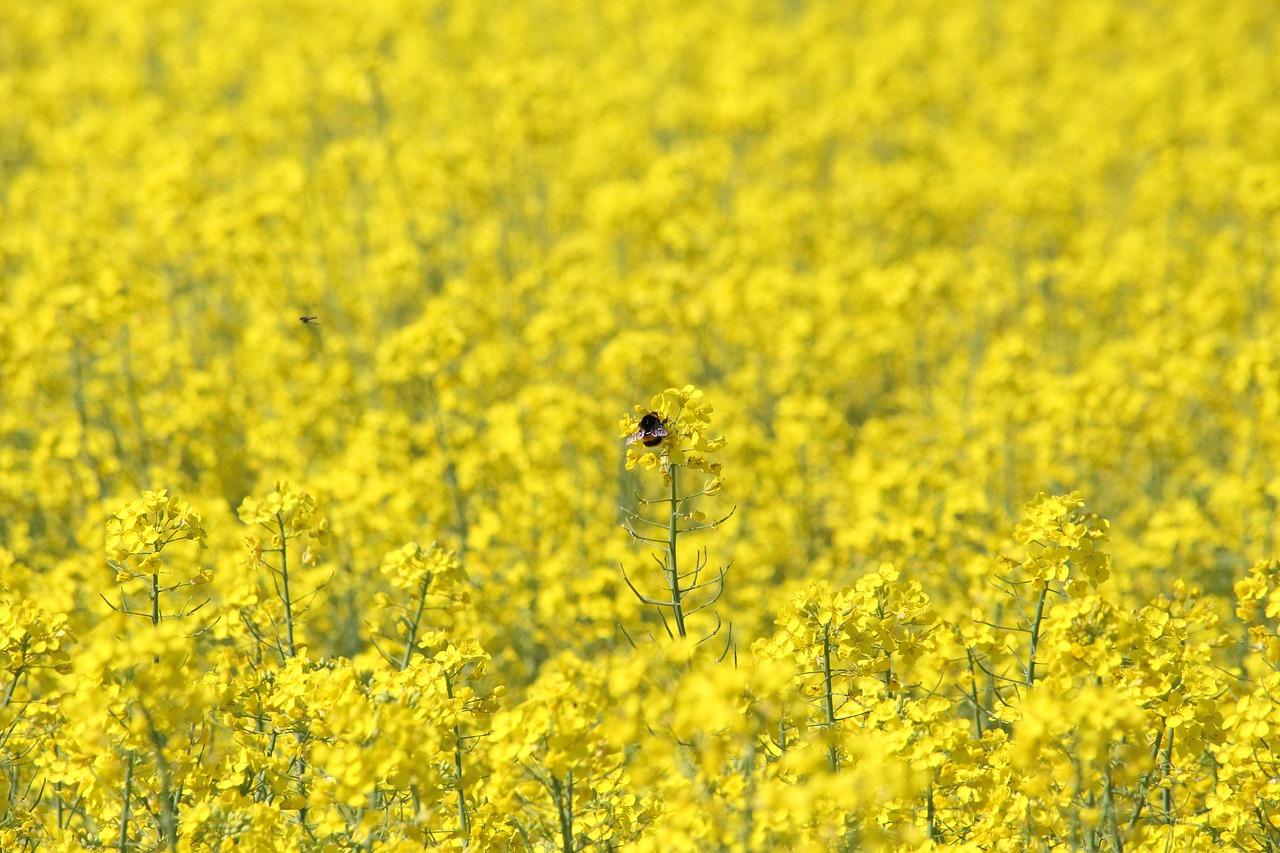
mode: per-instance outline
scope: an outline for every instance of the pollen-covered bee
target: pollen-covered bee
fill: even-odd
[[[626,444],[641,442],[647,447],[655,447],[670,435],[665,420],[656,412],[651,412],[641,418],[637,430],[627,437]]]

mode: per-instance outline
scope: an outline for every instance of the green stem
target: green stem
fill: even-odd
[[[129,849],[129,837],[128,833],[130,816],[130,807],[132,795],[132,787],[134,764],[134,754],[131,750],[128,755],[124,785],[124,791],[122,809],[120,820],[118,846],[119,850],[123,853]]]
[[[1139,820],[1146,803],[1151,780],[1157,768],[1156,762],[1160,754],[1161,743],[1163,738],[1164,730],[1163,726],[1155,735],[1151,758],[1151,766],[1143,776],[1140,783],[1138,792],[1134,798],[1134,810],[1126,826],[1126,833],[1132,833]]]
[[[1103,760],[1104,778],[1103,801],[1104,811],[1106,818],[1106,828],[1112,844],[1112,850],[1116,853],[1123,853],[1123,845],[1119,835],[1113,791],[1113,783],[1110,765],[1110,756],[1104,754]]]
[[[1080,841],[1082,833],[1081,824],[1081,808],[1073,807],[1070,813],[1070,830],[1069,834],[1070,848],[1074,853],[1080,849]],[[1072,764],[1074,771],[1074,787],[1072,793],[1072,799],[1073,805],[1085,800],[1083,805],[1087,807],[1091,804],[1086,799],[1082,797],[1083,783],[1083,769],[1079,760],[1072,758]],[[1086,832],[1086,843],[1089,843],[1089,836]]]
[[[1032,688],[1034,684],[1036,656],[1040,631],[1049,589],[1049,582],[1045,581],[1040,591],[1037,603],[1035,615],[1030,634],[1030,644],[1027,663],[1025,684],[1028,689]]]
[[[822,660],[824,683],[824,693],[823,697],[825,708],[827,735],[829,739],[834,740],[835,719],[830,652],[829,626],[824,630],[822,656]],[[828,746],[828,758],[830,771],[834,774],[839,770],[838,753],[833,741]]]
[[[930,841],[937,841],[939,837],[936,824],[936,810],[933,792],[933,778],[931,774],[930,782],[927,789],[926,812],[926,838]]]
[[[679,635],[682,639],[687,636],[682,605],[682,591],[680,590],[677,557],[678,519],[677,466],[672,465],[670,469],[670,491],[667,566],[668,583],[671,595],[671,606]]]
[[[460,827],[460,832],[464,839],[469,839],[470,833],[470,825],[469,814],[466,802],[463,775],[463,756],[461,742],[462,737],[460,728],[456,723],[453,727],[453,733],[455,737],[454,753],[455,775],[455,786]],[[451,680],[446,673],[445,680],[447,695],[451,701],[454,697]]]
[[[754,772],[756,756],[754,745],[748,745],[743,774],[745,778],[744,785],[743,809],[739,832],[739,849],[746,850],[751,849],[751,840],[754,826],[755,778]]]
[[[160,604],[159,571],[152,573],[151,580],[151,620],[154,625],[158,625],[161,620]]]
[[[558,811],[563,853],[576,853],[573,835],[572,775],[572,771],[568,771],[566,778],[566,782],[562,785],[557,777],[552,776],[552,790]]]
[[[280,538],[280,551],[281,565],[280,572],[282,580],[281,593],[285,612],[286,634],[289,657],[296,657],[296,648],[294,636],[294,624],[289,583],[289,575],[287,559],[287,543],[282,516],[277,513],[277,519]]]
[[[971,679],[971,697],[974,709],[974,719],[977,736],[980,741],[983,735],[982,714],[984,709],[980,706],[979,701],[977,687],[977,675],[975,669],[975,663],[973,651],[970,649],[966,649],[967,654]]]
[[[1174,730],[1169,728],[1161,765],[1161,773],[1164,778],[1169,778],[1172,764],[1172,751],[1174,736]],[[1173,799],[1173,781],[1171,780],[1169,785],[1162,788],[1162,806],[1164,821],[1170,825],[1172,821]]]
[[[429,573],[424,576],[415,612],[407,634],[405,652],[399,668],[403,671],[408,668],[416,641],[416,636],[425,607],[425,602],[432,577]]]
[[[26,664],[24,663],[15,669],[11,680],[0,703],[0,708],[7,707],[12,700],[13,696],[20,681],[26,670]],[[27,650],[30,643],[30,635],[25,635],[21,644],[21,656],[25,660]]]
[[[306,770],[306,765],[303,759],[300,757],[293,760],[290,765],[290,770],[296,769],[297,793],[303,805],[298,810],[298,822],[309,834],[313,831],[307,824],[307,818],[309,811],[307,786],[304,777]],[[299,738],[299,748],[304,748],[306,743],[309,739],[305,734]]]

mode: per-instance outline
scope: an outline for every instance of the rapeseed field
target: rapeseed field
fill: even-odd
[[[4,851],[1145,851],[1280,850],[1280,9],[1254,0],[951,2],[932,0],[516,1],[11,0],[0,6],[0,843]]]

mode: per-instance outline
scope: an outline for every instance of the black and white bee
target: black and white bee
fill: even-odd
[[[648,447],[653,447],[658,445],[670,435],[667,424],[657,412],[651,412],[641,418],[637,430],[627,437],[626,444],[633,444],[639,442]]]

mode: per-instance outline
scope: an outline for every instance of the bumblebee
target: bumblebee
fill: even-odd
[[[626,444],[633,444],[639,442],[648,447],[655,447],[670,435],[666,421],[656,412],[650,412],[641,418],[637,430],[627,437]]]

